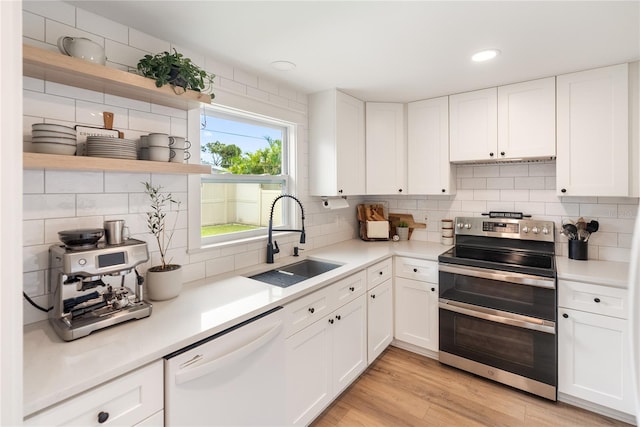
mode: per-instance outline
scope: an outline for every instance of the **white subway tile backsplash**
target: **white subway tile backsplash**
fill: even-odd
[[[456,165],[456,174],[457,178],[468,178],[473,177],[474,167],[471,165]]]
[[[23,78],[23,89],[26,90],[36,92],[44,92],[45,85],[45,81],[43,80],[25,76]]]
[[[166,51],[170,51],[170,43],[157,38],[132,28],[129,28],[129,37],[128,44],[133,47],[147,52],[152,55]]]
[[[44,170],[24,169],[23,174],[23,194],[35,194],[44,193]]]
[[[484,165],[480,166],[473,166],[473,177],[496,177],[500,176],[500,166],[496,165]]]
[[[89,172],[50,170],[45,171],[45,193],[102,193],[104,186],[104,172]]]
[[[529,190],[500,190],[501,196],[501,200],[512,201],[529,201]]]
[[[40,245],[45,243],[44,236],[44,220],[35,220],[23,221],[23,245],[26,246]]]
[[[545,177],[545,189],[550,190],[555,190],[556,188],[556,181],[555,177]]]
[[[509,165],[504,165],[500,166],[500,176],[505,177],[510,176],[514,177],[519,176],[529,176],[529,164],[511,164]]]
[[[592,234],[589,239],[588,243],[591,245],[603,246],[612,247],[618,247],[618,233],[602,231],[597,232]]]
[[[22,4],[23,9],[37,15],[51,19],[71,26],[75,25],[76,9],[74,6],[60,1],[24,1]]]
[[[47,287],[45,282],[46,278],[45,270],[39,270],[37,271],[27,272],[23,274],[23,290],[30,298],[43,295],[47,293]]]
[[[104,103],[108,106],[113,106],[120,107],[124,109],[130,109],[149,113],[151,110],[151,104],[148,102],[127,98],[122,97],[109,94],[105,94]]]
[[[522,212],[526,214],[534,215],[538,217],[546,214],[546,207],[545,203],[539,202],[527,202],[519,201],[514,203],[514,210],[518,212]]]
[[[228,64],[224,63],[212,58],[205,58],[205,65],[204,69],[208,72],[212,73],[216,75],[216,79],[213,81],[217,83],[219,78],[224,77],[224,78],[233,79],[234,70],[232,66]]]
[[[105,42],[104,38],[92,33],[76,28],[71,25],[67,25],[50,19],[46,19],[45,24],[45,40],[47,44],[57,45],[57,42],[60,37],[68,36],[77,37],[85,37],[102,46],[104,46]],[[59,4],[62,2],[55,2],[55,4]]]
[[[52,95],[63,96],[69,98],[73,98],[77,100],[82,100],[97,103],[102,103],[104,100],[104,93],[70,86],[48,81],[45,83],[45,92]]]
[[[545,190],[545,177],[514,177],[514,188],[517,189],[540,190]]]
[[[184,282],[188,282],[203,279],[206,277],[206,271],[205,262],[201,262],[195,263],[191,262],[182,266],[183,271],[182,274],[182,278]]]
[[[24,91],[23,102],[23,110],[25,115],[41,117],[45,117],[49,119],[59,120],[72,122],[75,121],[75,101],[70,98],[56,96],[38,92]]]
[[[72,217],[76,215],[76,206],[75,195],[71,194],[27,194],[23,196],[23,220],[57,218]]]
[[[531,163],[528,165],[529,171],[529,176],[556,177],[556,171],[555,162],[542,162],[540,163]]]
[[[113,21],[80,8],[76,8],[76,24],[77,28],[88,31],[106,38],[117,41],[124,44],[128,43],[128,27],[119,23]]]
[[[268,101],[269,94],[265,91],[251,87],[247,87],[247,95],[254,98],[259,99],[263,101]]]
[[[151,113],[156,114],[186,120],[187,118],[187,111],[183,110],[155,104],[151,104]]]
[[[584,217],[618,217],[618,205],[614,204],[596,204],[580,203],[580,215]]]
[[[246,85],[239,83],[224,77],[220,77],[216,80],[218,81],[218,86],[227,90],[241,94],[246,94]]]
[[[86,216],[105,215],[124,214],[128,213],[128,195],[125,193],[104,193],[102,194],[77,194],[77,216]]]
[[[633,218],[637,217],[638,213],[638,205],[622,204],[618,204],[618,217],[621,218]]]
[[[105,42],[105,54],[109,61],[129,67],[133,69],[136,69],[138,63],[141,58],[143,58],[146,53],[145,51],[108,39]]]
[[[138,111],[129,111],[129,129],[149,133],[164,133],[169,134],[171,129],[169,117],[149,113]]]
[[[33,39],[37,40],[44,41],[45,37],[45,18],[29,12],[23,11],[22,19],[23,31],[23,36]]]
[[[280,96],[278,95],[269,94],[269,102],[275,105],[276,105],[284,107],[288,107],[288,99]]]
[[[464,211],[474,212],[477,215],[487,211],[487,201],[482,201],[477,200],[475,201],[461,201],[461,209]]]
[[[157,187],[158,185],[162,187],[162,192],[169,192],[173,193],[182,192],[188,192],[188,180],[186,175],[155,174],[152,174],[152,184]]]
[[[561,216],[578,217],[580,210],[580,204],[562,203],[546,203],[546,215]]]
[[[23,320],[24,324],[29,324],[45,320],[47,319],[47,313],[44,312],[33,307],[23,298]],[[46,307],[49,303],[49,299],[48,295],[46,296],[40,296],[32,298],[35,303],[42,307]]]
[[[625,248],[603,247],[598,247],[598,259],[607,261],[626,262],[630,262],[630,249]],[[591,253],[590,258],[591,260]],[[623,266],[620,267],[623,268]]]
[[[146,173],[137,173],[115,172],[106,172],[104,175],[104,191],[107,193],[140,193],[144,191],[144,185],[141,183],[150,181],[150,174]]]
[[[258,76],[252,73],[247,72],[238,68],[234,68],[233,80],[235,81],[254,88],[258,88]]]
[[[263,77],[259,77],[258,88],[262,90],[271,94],[277,94],[279,93],[278,84],[268,79]]]
[[[516,210],[514,201],[487,201],[487,211],[511,212],[517,211]]]
[[[183,119],[174,117],[171,117],[170,121],[170,125],[171,129],[170,134],[174,136],[179,136],[186,137],[188,134],[188,123],[187,119]],[[194,146],[189,150],[192,154],[198,148]]]
[[[631,248],[633,240],[633,234],[619,233],[618,236],[618,247],[623,248]]]
[[[214,276],[220,274],[230,272],[235,270],[235,255],[228,255],[226,256],[222,256],[205,262],[206,277]]]
[[[480,200],[489,201],[499,201],[500,199],[500,191],[498,190],[473,190],[473,200],[480,201]]]
[[[503,177],[499,178],[493,177],[487,177],[486,180],[486,189],[514,189],[514,177]]]
[[[297,99],[297,93],[295,90],[281,86],[280,85],[278,94],[282,97],[295,102]]]
[[[34,246],[23,246],[23,272],[32,272],[40,270],[48,269],[48,253],[49,245],[38,245]]]
[[[463,189],[487,189],[487,178],[460,178],[458,188]]]
[[[559,199],[555,192],[550,190],[530,190],[530,201],[535,202],[548,202],[555,203],[559,202]]]
[[[252,251],[248,251],[235,255],[235,268],[239,269],[252,266],[261,263],[265,259],[262,255],[262,250],[256,250]],[[283,253],[292,253],[292,251],[285,251],[283,247]]]

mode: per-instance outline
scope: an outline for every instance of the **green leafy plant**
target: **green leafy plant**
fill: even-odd
[[[179,210],[180,202],[175,200],[171,193],[161,193],[162,186],[154,186],[147,182],[143,182],[146,194],[148,195],[151,203],[150,205],[151,211],[146,212],[147,220],[147,224],[149,231],[156,239],[160,253],[161,261],[161,265],[153,268],[157,271],[170,270],[170,260],[166,262],[166,254],[174,234],[178,216],[176,212],[175,220],[171,229],[167,231],[166,224],[166,214],[165,210],[171,205],[175,205]]]
[[[397,227],[404,228],[405,228],[409,227],[408,223],[404,221],[400,221],[397,225]]]
[[[170,84],[176,93],[180,93],[177,88],[181,88],[184,90],[192,90],[205,93],[209,93],[213,99],[212,87],[215,74],[209,73],[199,67],[191,61],[191,59],[185,57],[174,48],[172,54],[166,51],[152,56],[148,54],[138,61],[137,68],[138,72],[142,75],[155,80],[156,87],[161,87],[166,84]]]

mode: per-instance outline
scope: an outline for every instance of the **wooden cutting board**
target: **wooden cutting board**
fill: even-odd
[[[426,228],[426,223],[421,223],[415,222],[413,217],[411,214],[393,213],[389,213],[389,220],[391,223],[392,230],[391,231],[391,235],[396,234],[396,228],[399,222],[406,222],[409,227],[409,239],[414,229],[419,228],[423,229]]]

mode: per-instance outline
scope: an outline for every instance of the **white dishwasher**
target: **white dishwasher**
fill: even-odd
[[[282,306],[265,313],[165,357],[165,426],[281,426],[285,424],[285,356],[284,317]]]

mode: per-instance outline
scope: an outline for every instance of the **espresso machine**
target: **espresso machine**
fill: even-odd
[[[54,245],[49,248],[50,261],[49,278],[51,288],[49,320],[57,334],[65,341],[71,341],[88,335],[94,331],[134,319],[138,319],[150,316],[152,309],[152,305],[144,301],[142,287],[143,279],[134,268],[150,259],[146,242],[135,239],[127,239],[120,244],[110,245],[104,243]],[[133,290],[125,286],[126,277],[132,277],[134,281]]]

